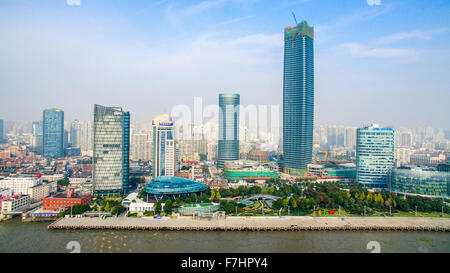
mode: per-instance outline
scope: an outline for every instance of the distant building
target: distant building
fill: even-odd
[[[240,113],[239,109],[240,105],[240,94],[219,94],[219,121],[218,156],[217,164],[218,168],[223,168],[224,162],[228,161],[239,160],[239,117]]]
[[[94,143],[93,160],[93,180],[94,194],[104,195],[119,194],[127,192],[129,184],[129,178],[130,122],[130,116],[129,112],[125,112],[119,107],[107,107],[95,104],[94,109],[94,122],[93,139]]]
[[[36,153],[37,154],[42,155],[43,153],[43,133],[42,122],[38,121],[34,121],[36,122],[32,122],[32,142],[31,140],[32,151]]]
[[[207,146],[207,160],[209,161],[216,162],[217,158],[217,151],[218,147],[217,144],[213,143],[208,143]]]
[[[289,173],[300,173],[307,168],[307,164],[312,163],[313,133],[314,107],[314,56],[313,52],[314,34],[314,29],[308,25],[306,21],[302,21],[296,27],[286,27],[284,31],[284,63],[283,86],[283,159],[282,163],[284,172]]]
[[[11,189],[13,192],[13,194],[21,194],[25,195],[28,194],[28,188],[32,187],[38,184],[39,184],[39,180],[36,178],[11,177],[10,177],[0,180],[0,188],[5,189]]]
[[[269,162],[269,153],[266,151],[257,150],[253,149],[254,150],[249,151],[247,158],[249,160],[251,160],[256,161],[260,163],[264,163]]]
[[[0,143],[1,143],[5,142],[4,131],[4,124],[3,119],[0,119]]]
[[[70,146],[80,146],[80,142],[81,124],[79,120],[75,120],[71,123],[70,128],[70,132],[69,142]]]
[[[13,191],[12,190],[8,188],[9,189],[4,189],[0,188],[0,199],[2,199],[10,196],[13,195]]]
[[[147,161],[151,160],[152,150],[152,146],[151,135],[147,133],[142,133],[134,134],[133,132],[131,142],[131,156],[133,161],[137,161],[141,160],[143,161]]]
[[[81,152],[79,147],[68,147],[64,149],[64,153],[66,157],[69,157],[80,156]]]
[[[176,143],[174,137],[174,123],[168,114],[163,114],[156,117],[152,120],[153,130],[153,151],[152,170],[153,178],[160,176],[174,176],[176,169]]]
[[[59,109],[46,109],[43,113],[43,156],[48,157],[56,158],[64,156],[64,112]]]
[[[394,131],[390,128],[380,128],[377,124],[372,124],[374,125],[362,128],[358,128],[357,133],[357,182],[361,185],[368,188],[376,188],[378,189],[387,188],[387,182],[389,174],[394,166]]]

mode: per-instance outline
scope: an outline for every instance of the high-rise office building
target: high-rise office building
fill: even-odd
[[[283,166],[284,172],[291,173],[306,169],[308,164],[312,163],[314,103],[314,56],[313,51],[314,29],[308,25],[306,21],[302,21],[296,27],[286,27],[284,31],[284,64],[283,87]]]
[[[79,144],[81,152],[91,151],[93,150],[92,137],[92,121],[88,120],[84,120],[80,121],[80,144]]]
[[[70,137],[69,142],[70,146],[80,146],[80,138],[81,128],[81,124],[79,120],[75,120],[71,123],[70,128]]]
[[[379,189],[387,187],[387,181],[390,173],[394,166],[394,131],[390,128],[380,128],[379,125],[374,124],[371,126],[357,129],[357,158],[356,162],[357,168],[357,175],[356,179],[359,184],[368,188],[375,188]]]
[[[151,135],[152,134],[145,132],[141,133],[132,133],[131,148],[132,154],[131,152],[131,157],[133,161],[137,161],[141,160],[143,161],[147,161],[151,160],[151,152],[152,148]]]
[[[32,122],[32,144],[31,142],[32,149],[34,152],[40,155],[43,153],[43,133],[42,122],[38,121],[34,121],[36,122]]]
[[[239,159],[239,136],[240,94],[219,94],[219,124],[218,147],[218,157],[217,164],[219,168],[223,168],[225,161],[231,161]]]
[[[174,133],[174,123],[171,118],[168,114],[163,114],[156,117],[152,120],[153,132],[153,148],[152,173],[154,178],[160,176],[174,176],[176,169],[176,164],[177,160],[176,155],[176,145]]]
[[[43,115],[43,153],[44,157],[50,157],[55,158],[64,156],[64,113],[62,110],[53,108],[44,110]]]
[[[130,139],[130,116],[129,112],[124,112],[121,107],[107,107],[99,105],[94,105],[93,147],[93,180],[94,194],[107,195],[124,193],[128,190],[129,182],[129,161]]]

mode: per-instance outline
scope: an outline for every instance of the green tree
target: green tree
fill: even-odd
[[[172,207],[173,203],[171,199],[167,199],[164,206],[164,212],[169,215],[172,213]]]
[[[104,211],[109,212],[110,210],[110,204],[111,203],[107,202],[104,208]]]
[[[159,214],[161,213],[162,205],[161,207],[161,202],[159,201],[155,203],[154,208],[155,213]]]
[[[295,209],[296,207],[297,209],[297,203],[295,198],[291,198],[290,201],[290,203],[291,207]]]

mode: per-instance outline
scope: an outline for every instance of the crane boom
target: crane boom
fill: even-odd
[[[295,21],[296,25],[298,24],[297,21],[296,17],[293,11],[292,14]]]

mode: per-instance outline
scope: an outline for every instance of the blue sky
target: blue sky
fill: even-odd
[[[59,107],[65,111],[66,120],[92,118],[93,103],[120,105],[131,112],[134,121],[148,121],[157,114],[170,111],[177,104],[193,105],[193,96],[202,96],[205,104],[216,103],[220,92],[240,92],[242,104],[282,104],[283,28],[295,24],[291,12],[295,12],[298,21],[305,20],[315,28],[315,124],[343,124],[359,126],[375,122],[386,126],[403,127],[430,126],[450,129],[450,17],[450,4],[449,0],[415,1],[411,0],[381,1],[380,5],[369,5],[366,0],[266,0],[141,1],[109,0],[0,0],[0,118],[12,121],[40,120],[44,108]]]

